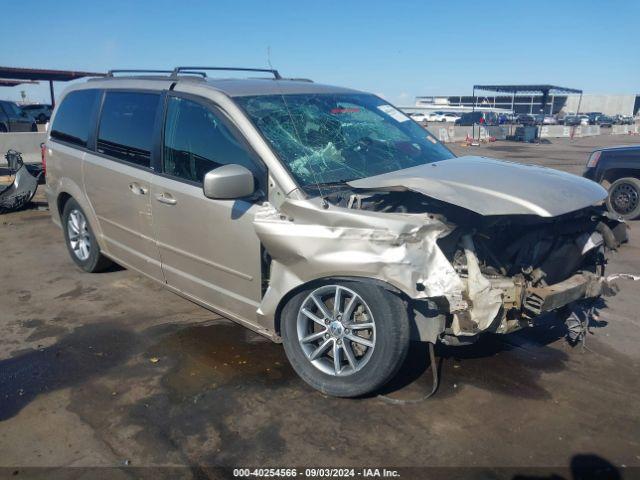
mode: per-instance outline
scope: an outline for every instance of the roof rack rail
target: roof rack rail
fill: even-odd
[[[288,77],[283,79],[286,80],[301,82],[314,83],[313,79],[305,78]]]
[[[172,72],[170,76],[177,77],[179,73],[194,74],[199,74],[206,77],[206,72],[200,72],[200,70],[215,71],[233,71],[256,72],[269,73],[273,75],[276,80],[280,80],[282,78],[278,71],[274,69],[245,68],[223,67],[213,67],[191,66],[178,66]]]
[[[173,72],[172,70],[168,70],[146,69],[115,69],[107,71],[107,77],[114,77],[114,74],[129,73],[159,73],[172,74]]]

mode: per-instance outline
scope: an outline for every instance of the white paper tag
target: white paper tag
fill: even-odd
[[[390,105],[381,105],[377,107],[377,108],[391,117],[398,122],[405,122],[411,120],[407,116]]]

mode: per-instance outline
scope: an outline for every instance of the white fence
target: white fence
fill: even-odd
[[[640,126],[637,124],[633,125],[613,125],[611,129],[611,134],[640,134]]]
[[[540,127],[539,134],[540,138],[572,138],[594,136],[602,134],[600,125],[562,126],[564,125],[545,125]]]
[[[46,141],[46,132],[28,132],[26,133],[0,133],[0,164],[7,164],[4,156],[8,149],[12,149],[22,153],[22,157],[25,163],[37,163],[41,161],[40,144]]]
[[[472,138],[484,140],[493,137],[499,140],[506,140],[507,136],[509,132],[509,128],[505,126],[482,126],[476,125],[475,127],[471,126],[457,126],[451,125],[446,127],[430,126],[426,129],[442,142],[446,143],[462,141],[468,138]]]
[[[511,128],[508,126],[457,126],[451,125],[446,127],[434,126],[428,126],[427,130],[444,143],[457,142],[461,142],[468,138],[484,140],[492,137],[498,140],[506,140],[507,136],[515,132],[515,128]],[[565,126],[563,125],[545,125],[538,127],[538,134],[540,138],[575,138],[595,136],[605,134],[619,134],[640,133],[640,126],[636,125],[615,125],[610,129],[603,129],[598,125]]]

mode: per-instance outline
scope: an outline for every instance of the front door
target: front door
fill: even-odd
[[[164,275],[169,285],[200,302],[237,318],[254,322],[261,295],[261,260],[260,243],[253,226],[253,219],[257,204],[250,199],[230,200],[213,200],[205,197],[202,188],[203,177],[209,171],[224,164],[235,163],[245,166],[255,173],[257,188],[267,173],[220,110],[206,101],[194,97],[171,92],[167,99],[162,152],[162,175],[155,175],[151,188],[151,201],[154,224]]]
[[[159,257],[154,234],[150,199],[152,175],[151,160],[156,122],[161,117],[160,95],[156,93],[109,91],[105,93],[97,135],[96,153],[87,153],[84,162],[84,179],[85,191],[100,222],[106,253],[127,267],[132,267],[153,278],[163,280]]]

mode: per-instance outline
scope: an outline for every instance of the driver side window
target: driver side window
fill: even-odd
[[[210,108],[188,99],[177,97],[169,97],[164,128],[163,163],[163,172],[169,175],[201,184],[206,173],[213,169],[226,164],[240,164],[252,171],[256,177],[261,178],[256,163],[245,146],[239,142],[230,130]]]

